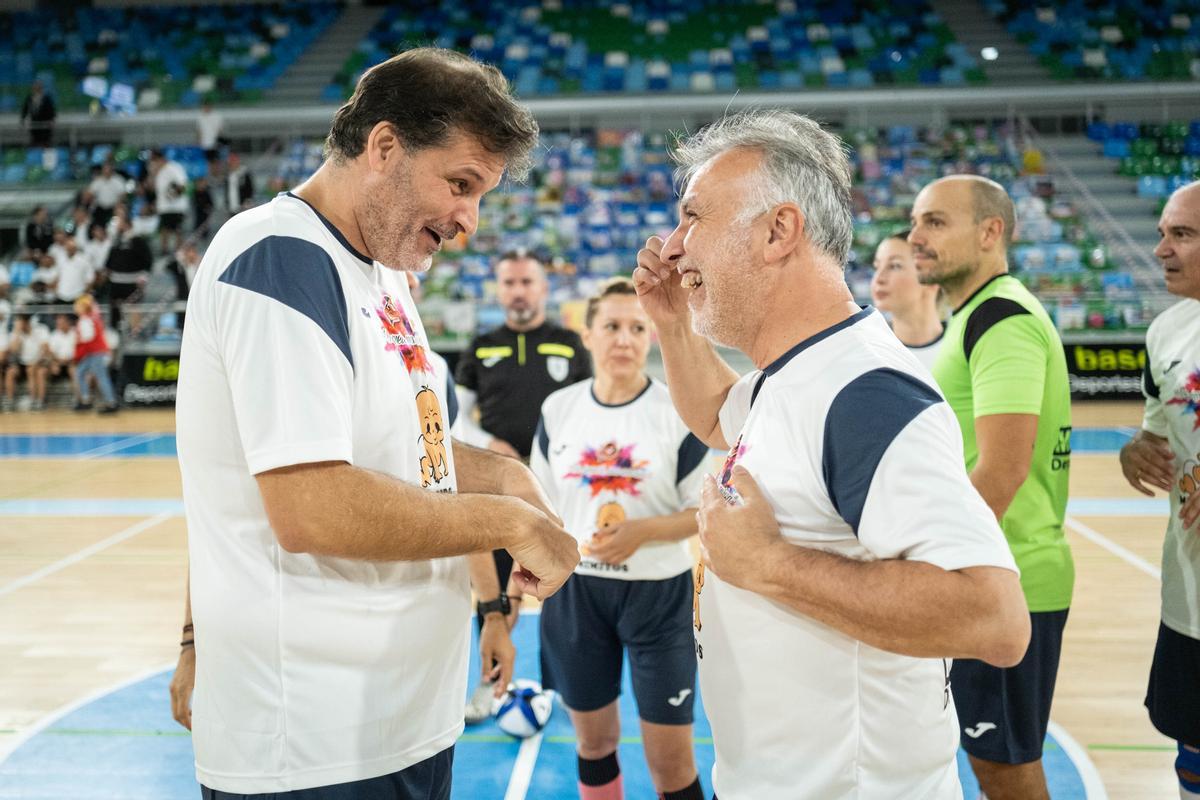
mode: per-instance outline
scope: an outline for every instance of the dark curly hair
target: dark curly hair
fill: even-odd
[[[499,70],[451,50],[423,47],[405,51],[369,69],[361,76],[351,98],[336,112],[324,148],[325,156],[339,163],[362,155],[369,132],[382,120],[392,124],[408,149],[417,150],[444,145],[451,135],[459,131],[475,137],[485,149],[504,158],[509,176],[520,181],[530,169],[530,152],[537,142],[538,126],[531,113],[514,99],[507,81]]]

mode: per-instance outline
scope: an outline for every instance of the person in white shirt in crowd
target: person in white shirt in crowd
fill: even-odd
[[[59,276],[59,272],[55,256],[47,254],[40,257],[37,268],[32,272],[28,286],[24,287],[23,296],[17,298],[21,304],[49,304],[55,302],[55,292]],[[61,252],[65,255],[67,249],[63,247]]]
[[[45,325],[33,323],[31,316],[27,314],[18,314],[14,320],[13,330],[9,342],[9,363],[5,371],[4,406],[6,410],[14,409],[16,386],[21,377],[26,378],[31,410],[39,411],[45,408],[46,379],[50,357],[48,348],[49,332]]]
[[[156,210],[155,204],[144,199],[137,207],[137,212],[130,221],[132,235],[145,238],[149,241],[160,231],[161,221],[161,216]]]
[[[255,190],[253,177],[248,167],[244,165],[237,153],[231,153],[228,158],[227,166],[226,185],[226,202],[228,213],[234,215],[249,207],[253,199]]]
[[[94,223],[90,227],[89,237],[82,250],[88,258],[93,270],[98,273],[104,269],[112,246],[112,241],[107,226]]]
[[[202,104],[196,123],[198,144],[204,151],[205,158],[211,163],[219,157],[219,146],[224,123],[223,117],[213,107],[211,101],[205,100]]]
[[[878,246],[874,257],[871,296],[875,307],[889,315],[893,333],[927,369],[931,369],[944,333],[944,323],[938,308],[939,287],[935,285],[924,285],[919,282],[916,264],[906,230],[888,236]]]
[[[116,206],[125,198],[128,188],[128,179],[116,171],[111,160],[105,160],[101,166],[99,171],[87,187],[94,199],[94,207],[92,211],[92,221],[105,226],[112,217]]]
[[[73,303],[78,297],[91,290],[96,276],[96,271],[90,258],[78,248],[74,238],[69,238],[66,243],[64,254],[56,263],[57,279],[55,290],[57,301],[65,303]]]
[[[57,314],[55,320],[55,328],[49,333],[48,350],[50,358],[48,364],[47,381],[62,377],[69,378],[76,405],[80,402],[79,390],[76,381],[75,356],[77,336],[71,316],[67,314]]]
[[[591,355],[596,376],[551,393],[543,403],[529,463],[579,545],[583,558],[563,590],[543,604],[540,620],[542,684],[558,692],[568,708],[577,739],[578,786],[581,800],[617,800],[624,795],[617,750],[622,734],[618,709],[623,658],[628,654],[646,761],[659,798],[670,800],[705,800],[694,760],[692,728],[696,665],[692,628],[693,560],[687,540],[696,534],[696,511],[709,449],[680,420],[665,386],[645,373],[653,328],[629,279],[616,278],[588,300],[583,343]]]
[[[701,441],[729,452],[718,481],[706,475],[698,517],[702,557],[696,580],[694,625],[701,687],[715,745],[714,792],[722,800],[805,798],[961,799],[956,757],[960,732],[948,678],[951,658],[977,658],[1008,667],[1021,661],[1030,638],[1030,622],[1015,563],[994,515],[967,478],[957,420],[929,375],[889,330],[880,313],[856,306],[843,274],[852,239],[851,172],[844,144],[805,116],[773,109],[728,116],[679,144],[675,154],[683,187],[679,224],[665,241],[653,236],[639,255],[634,277],[643,306],[657,325],[671,397],[682,418]],[[759,368],[741,378],[720,358],[711,341],[742,350]]]
[[[70,236],[63,227],[55,227],[53,235],[53,243],[45,249],[44,254],[50,256],[56,264],[66,253],[66,243]]]
[[[164,151],[156,149],[151,151],[149,166],[149,174],[155,197],[154,204],[157,213],[160,253],[170,253],[180,245],[184,220],[190,209],[190,199],[188,193],[189,180],[186,172],[181,164],[166,157]]]

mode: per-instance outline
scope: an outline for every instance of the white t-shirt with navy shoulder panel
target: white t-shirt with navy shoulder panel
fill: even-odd
[[[652,379],[636,398],[624,404],[608,405],[596,400],[590,378],[550,394],[544,402],[529,463],[570,533],[582,544],[603,527],[625,520],[672,514],[698,505],[708,448],[690,433],[677,414],[665,385]],[[621,565],[608,564],[582,554],[576,574],[627,580],[663,580],[690,570],[693,563],[687,540],[679,541],[648,541]]]
[[[1143,428],[1166,439],[1176,457],[1174,482],[1170,494],[1170,510],[1162,557],[1162,622],[1174,632],[1200,640],[1200,533],[1183,528],[1179,513],[1182,504],[1200,489],[1200,300],[1186,299],[1163,311],[1152,323],[1147,333],[1147,358],[1143,380],[1146,402]]]
[[[177,403],[178,444],[189,533],[192,608],[198,646],[192,733],[198,780],[211,788],[238,794],[281,792],[366,779],[402,770],[451,746],[462,730],[469,638],[470,601],[466,560],[462,557],[410,562],[373,562],[286,552],[269,526],[254,475],[295,464],[338,460],[438,492],[456,491],[445,376],[436,374],[425,335],[403,276],[357,254],[334,228],[301,199],[283,194],[270,203],[238,215],[221,228],[204,256],[189,298]]]
[[[727,485],[734,463],[746,467],[769,499],[787,541],[858,560],[903,559],[927,562],[946,570],[985,565],[1017,570],[994,516],[970,483],[962,465],[962,439],[953,414],[925,371],[891,332],[881,315],[869,308],[799,344],[763,370],[744,376],[730,391],[719,415],[722,433],[732,447],[719,479],[728,497],[737,494]],[[908,657],[879,650],[761,595],[726,584],[709,570],[700,577],[696,639],[702,690],[715,741],[714,791],[723,800],[957,798],[962,795],[955,762],[959,730],[948,682],[950,660]],[[845,587],[847,592],[871,592],[866,585]]]

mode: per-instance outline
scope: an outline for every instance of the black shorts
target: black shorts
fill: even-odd
[[[451,780],[454,747],[451,747],[403,770],[379,777],[339,784],[285,792],[247,795],[222,792],[202,786],[202,800],[435,800],[450,800]]]
[[[693,577],[690,570],[665,580],[623,580],[573,574],[561,590],[543,603],[540,624],[542,685],[559,693],[567,707],[579,711],[595,711],[608,705],[620,696],[624,649],[628,649],[632,683],[640,718],[654,724],[677,725],[692,724],[697,667],[692,624]]]
[[[179,231],[182,225],[184,213],[161,213],[159,216],[159,229],[174,232]]]
[[[1172,630],[1160,622],[1159,631],[1150,673],[1145,704],[1154,727],[1165,736],[1193,747],[1200,747],[1200,685],[1196,682],[1200,673],[1200,641]]]
[[[955,660],[950,674],[951,686],[962,732],[961,746],[969,755],[983,760],[1007,764],[1022,764],[1039,760],[1042,756],[1061,651],[1062,636],[1069,610],[1031,613],[1031,640],[1025,656],[1016,667],[1001,669],[973,659]]]

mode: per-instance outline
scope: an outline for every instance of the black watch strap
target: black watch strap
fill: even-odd
[[[506,616],[510,612],[511,608],[509,597],[502,593],[499,597],[493,600],[485,602],[478,602],[476,607],[478,615],[485,616],[488,614],[498,612]]]

